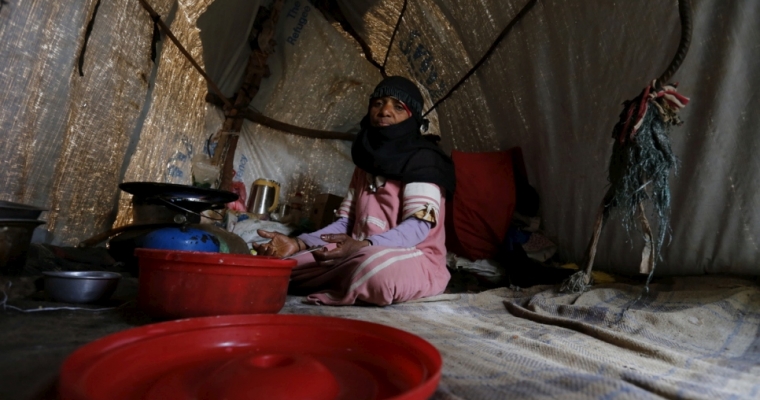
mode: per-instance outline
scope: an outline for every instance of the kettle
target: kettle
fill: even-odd
[[[265,219],[269,213],[275,211],[278,205],[280,189],[279,183],[275,181],[266,179],[258,179],[252,183],[249,200],[247,206],[247,211]]]

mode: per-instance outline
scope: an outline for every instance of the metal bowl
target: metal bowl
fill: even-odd
[[[100,271],[46,271],[44,280],[45,290],[51,298],[59,302],[76,303],[87,303],[101,301],[109,299],[114,292],[121,277],[120,273]]]

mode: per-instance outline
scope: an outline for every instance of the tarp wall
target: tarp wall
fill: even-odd
[[[557,237],[562,258],[579,261],[589,239],[597,208],[606,189],[606,169],[612,145],[610,134],[625,101],[634,97],[666,68],[674,53],[681,33],[676,1],[590,2],[542,0],[518,23],[483,67],[437,109],[444,147],[467,151],[490,151],[522,146],[531,180],[542,196],[542,212],[547,232]],[[672,132],[673,149],[681,160],[679,175],[673,178],[672,243],[665,249],[658,273],[693,274],[708,272],[760,274],[760,161],[754,156],[760,149],[760,115],[751,111],[760,108],[760,48],[756,43],[760,30],[760,3],[753,1],[696,0],[691,2],[694,12],[694,30],[690,52],[672,81],[680,81],[680,91],[693,100],[681,114],[686,123]],[[390,54],[389,73],[413,76],[437,98],[467,72],[527,1],[480,1],[476,3],[440,0],[410,1]],[[378,56],[382,57],[404,1],[341,0],[341,8]],[[636,273],[639,264],[642,241],[636,231],[630,236],[612,219],[603,232],[596,264],[618,272]]]
[[[0,198],[51,207],[47,229],[53,242],[70,244],[112,226],[128,222],[128,197],[118,194],[117,183],[132,180],[190,183],[190,158],[202,150],[207,137],[220,128],[221,112],[203,101],[207,87],[173,45],[161,42],[156,64],[149,61],[152,23],[137,1],[115,0],[101,3],[87,49],[82,78],[74,68],[95,1],[79,1],[64,5],[49,2],[11,0],[0,9],[0,127],[4,139],[0,147]],[[542,214],[546,231],[557,238],[563,259],[578,260],[586,246],[597,207],[606,188],[606,168],[611,149],[610,133],[625,100],[633,97],[669,63],[680,37],[676,1],[590,2],[541,0],[498,47],[492,58],[434,113],[446,150],[487,151],[523,147],[530,179],[542,196]],[[678,177],[673,178],[673,236],[657,272],[671,274],[718,272],[760,274],[760,193],[760,162],[753,156],[760,148],[757,87],[760,83],[760,48],[755,43],[759,33],[760,3],[753,1],[694,0],[694,33],[690,54],[673,80],[680,81],[680,91],[693,100],[681,114],[686,123],[672,132],[673,147],[682,162]],[[360,57],[360,51],[312,8],[294,46],[285,46],[310,3],[300,0],[298,19],[282,16],[277,53],[270,59],[273,72],[251,106],[271,117],[309,128],[348,130],[362,116],[367,95],[380,75]],[[389,55],[388,72],[415,78],[435,101],[468,70],[527,1],[484,1],[411,0]],[[351,169],[347,143],[300,138],[246,123],[235,164],[245,182],[264,177],[281,181],[286,195],[296,191],[341,193]],[[241,11],[222,28],[204,25],[203,16],[212,1],[151,1],[192,54],[216,76],[226,93],[236,86],[245,57],[240,51],[227,64],[214,57],[202,31],[208,28],[211,40],[244,50],[240,40],[249,32],[255,2],[238,6]],[[381,62],[403,2],[398,0],[340,0],[341,8]],[[630,238],[613,219],[604,232],[596,262],[612,271],[634,273],[639,262],[641,241],[635,233]],[[284,9],[289,13],[296,0],[288,0]],[[219,8],[235,0],[218,0]],[[117,201],[122,211],[116,219]]]
[[[305,0],[285,0],[274,38],[277,44],[275,52],[267,61],[272,75],[263,81],[259,92],[250,104],[250,108],[272,118],[298,126],[342,132],[358,130],[358,123],[366,112],[367,97],[382,76],[363,58],[354,43],[329,24],[319,10]],[[337,140],[319,140],[287,134],[250,122],[245,122],[234,164],[237,173],[236,177],[246,183],[248,189],[257,178],[272,179],[281,183],[281,200],[285,201],[297,192],[303,193],[305,204],[310,204],[319,193],[330,193],[340,196],[345,196],[353,166],[350,155],[350,142]]]
[[[116,213],[116,184],[122,180],[128,156],[140,135],[139,118],[143,110],[151,74],[150,45],[152,23],[137,1],[125,0],[103,1],[100,5],[84,59],[83,76],[77,70],[77,60],[84,42],[85,30],[97,1],[56,2],[11,0],[3,3],[0,13],[0,132],[3,139],[0,145],[0,197],[5,200],[24,202],[49,208],[46,240],[68,243],[111,226]],[[170,1],[155,1],[157,8],[166,14]]]

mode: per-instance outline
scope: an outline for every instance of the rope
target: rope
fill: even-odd
[[[154,23],[158,25],[167,37],[176,45],[178,49],[204,79],[207,83],[212,92],[219,96],[224,103],[226,108],[231,109],[235,107],[224,95],[218,87],[205,72],[190,54],[173,34],[169,28],[161,19],[159,14],[148,4],[147,0],[138,0],[142,6],[149,14]]]
[[[355,134],[344,132],[327,131],[301,127],[282,122],[265,116],[247,108],[240,111],[240,115],[244,118],[255,123],[284,132],[305,137],[321,139],[334,139],[352,141],[355,139]],[[224,106],[223,102],[214,93],[208,93],[205,99],[207,102],[220,107]],[[218,147],[214,152],[219,151]],[[217,135],[215,133],[210,136]]]
[[[391,48],[403,17],[407,7],[408,0],[404,0],[400,14],[393,32],[390,39],[385,56],[384,61],[381,68],[381,74],[385,77],[387,77],[386,69],[386,65],[388,60]]]
[[[692,34],[692,20],[690,0],[679,0],[679,13],[681,24],[681,37],[678,49],[673,59],[668,67],[657,80],[657,85],[664,85],[676,72],[684,60],[689,48]]]
[[[562,283],[559,292],[562,293],[582,293],[586,291],[590,288],[593,283],[593,279],[590,279],[588,283],[586,283],[586,275],[585,271],[581,270],[572,275]]]
[[[426,116],[444,101],[448,99],[456,89],[457,89],[487,61],[500,43],[520,20],[534,7],[538,0],[531,0],[524,6],[502,31],[482,57],[444,96],[434,103],[434,104],[428,111],[423,114],[423,117]]]
[[[96,308],[76,307],[71,306],[49,307],[41,307],[30,309],[24,309],[7,304],[8,296],[4,290],[0,288],[0,292],[2,292],[3,298],[0,302],[0,306],[4,311],[9,309],[25,313],[66,310],[71,311],[85,311],[96,312],[114,310],[133,302],[129,301],[117,307]],[[8,282],[8,289],[12,286],[12,282]]]

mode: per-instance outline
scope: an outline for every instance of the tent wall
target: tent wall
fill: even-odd
[[[0,9],[0,131],[3,139],[0,145],[0,198],[48,207],[46,239],[61,243],[70,243],[110,226],[115,216],[115,186],[122,178],[125,156],[139,134],[137,121],[143,107],[151,71],[150,50],[151,24],[148,16],[134,0],[103,1],[100,5],[84,59],[83,77],[77,71],[77,60],[84,41],[85,29],[97,1],[56,2],[9,0]],[[158,1],[157,7],[166,12],[168,1]]]
[[[220,129],[222,112],[204,102],[207,87],[173,45],[160,42],[157,63],[150,62],[151,21],[135,0],[102,1],[87,48],[82,78],[75,66],[96,1],[79,1],[64,5],[53,2],[10,0],[0,11],[0,130],[4,139],[0,145],[0,198],[49,206],[48,241],[69,244],[129,220],[129,198],[115,190],[120,181],[190,182],[190,158],[204,150],[205,138]],[[541,195],[545,230],[559,241],[562,259],[579,260],[588,240],[596,210],[606,187],[606,168],[611,149],[610,134],[624,100],[632,98],[669,63],[680,37],[676,1],[592,2],[541,0],[504,40],[488,62],[431,115],[447,150],[488,151],[522,146],[531,180]],[[756,1],[693,0],[695,31],[689,55],[673,80],[681,82],[680,91],[694,100],[681,114],[686,123],[672,132],[673,147],[683,162],[673,182],[672,240],[664,252],[658,273],[681,274],[712,272],[759,274],[760,235],[760,162],[754,155],[760,148],[757,88],[760,84],[759,5]],[[361,118],[367,94],[380,76],[360,55],[360,51],[313,8],[295,46],[281,48],[270,60],[274,74],[264,84],[252,107],[273,118],[309,128],[348,130]],[[388,73],[413,77],[428,91],[430,106],[473,65],[527,0],[484,1],[411,0],[388,57]],[[263,177],[281,181],[285,194],[331,192],[339,195],[351,172],[348,143],[299,138],[246,122],[234,164],[244,182]],[[226,5],[250,13],[258,2],[236,4],[236,0],[152,0],[154,6],[193,55],[207,67],[228,94],[236,87],[247,53],[239,35],[249,32],[253,15],[231,19],[234,29],[205,24]],[[383,61],[403,0],[340,0],[341,9],[372,49],[378,61]],[[630,236],[612,219],[603,234],[597,264],[615,272],[636,272],[642,242],[635,232]],[[301,19],[284,18],[278,43],[284,45]],[[293,10],[296,0],[287,0],[284,10]]]
[[[223,119],[214,107],[204,102],[207,90],[205,81],[192,67],[175,45],[165,39],[156,70],[154,88],[146,99],[144,119],[141,123],[140,138],[135,147],[134,152],[126,162],[127,166],[123,181],[145,181],[182,184],[191,184],[191,160],[194,155],[204,152],[207,137],[221,126]],[[202,65],[203,51],[200,35],[196,22],[212,1],[179,1],[163,11],[157,10],[161,15],[173,15],[170,26],[173,33],[196,60]],[[131,221],[130,195],[119,192],[119,212],[115,225],[122,225]],[[250,28],[246,21],[237,20],[242,35]]]
[[[381,76],[361,55],[354,43],[336,30],[314,6],[303,0],[285,0],[274,38],[276,42],[275,52],[266,59],[272,74],[263,81],[250,106],[252,110],[281,121],[310,128],[345,132],[354,129],[365,112],[367,96]],[[351,172],[350,143],[344,141],[311,139],[283,133],[245,120],[242,128],[234,161],[235,180],[243,182],[249,190],[255,179],[264,178],[281,182],[281,201],[296,193],[301,192],[308,205],[320,192],[344,196]],[[206,92],[205,85],[191,86],[169,84],[165,89],[155,92],[138,148],[132,160],[125,180],[145,180],[190,183],[190,158],[204,150],[205,140],[219,130],[223,120],[222,111],[214,107],[201,105]],[[199,52],[195,58],[204,60],[208,74],[220,87],[226,95],[233,95],[245,68],[250,51],[247,40],[259,4],[270,7],[269,0],[259,3],[246,0],[217,0],[198,12],[188,13],[186,21],[175,20],[171,29],[181,31],[199,29],[199,44],[194,36],[188,39]],[[164,118],[177,118],[162,125],[174,127],[192,123],[201,134],[193,139],[186,133],[179,136],[152,121],[160,115]],[[203,118],[188,116],[171,104],[179,95],[200,100],[188,103],[188,110],[199,110]],[[129,196],[123,195],[117,225],[130,222]],[[160,65],[156,82],[164,80],[176,81],[182,75],[173,70],[166,70]],[[178,143],[178,147],[156,145],[150,138],[161,137],[161,143]],[[175,56],[167,46],[161,59],[164,63]],[[155,160],[165,160],[166,169],[156,164]],[[181,132],[191,132],[190,125]],[[193,70],[185,73],[197,77]],[[228,27],[233,22],[237,29]]]
[[[0,128],[5,140],[0,144],[2,166],[0,198],[49,207],[43,240],[57,244],[71,245],[94,234],[131,222],[130,195],[119,192],[116,185],[127,180],[190,184],[192,156],[205,151],[206,138],[218,131],[224,118],[220,110],[205,103],[206,84],[167,38],[158,43],[158,58],[151,62],[152,21],[136,0],[107,1],[100,4],[88,42],[82,78],[77,71],[77,61],[84,42],[86,27],[94,12],[96,0],[62,5],[47,2],[11,0],[0,11],[0,102]],[[287,42],[310,3],[287,0],[278,35],[279,50],[269,60],[274,75],[264,83],[252,107],[282,121],[313,128],[344,131],[356,126],[364,111],[363,102],[379,76],[361,56],[354,43],[336,31],[312,5],[306,25],[299,27],[304,33],[295,44]],[[284,198],[300,190],[308,200],[322,191],[342,195],[350,175],[351,165],[348,142],[301,138],[245,122],[235,164],[239,177],[248,185],[262,176],[283,182]],[[249,54],[247,39],[260,2],[233,0],[164,1],[149,1],[196,60],[204,66],[226,94],[232,95],[238,85]],[[298,18],[286,16],[299,3]]]
[[[542,214],[547,232],[557,238],[562,258],[579,261],[589,239],[597,208],[606,189],[606,170],[612,143],[610,135],[625,100],[635,97],[650,80],[660,75],[673,56],[680,36],[677,2],[590,2],[541,0],[500,45],[490,60],[437,110],[445,147],[466,151],[490,151],[522,146],[531,180],[542,196]],[[664,249],[659,274],[696,274],[708,272],[760,274],[760,161],[754,156],[760,149],[760,115],[751,111],[760,107],[760,48],[755,44],[760,31],[760,4],[754,1],[693,0],[694,28],[691,50],[673,81],[680,81],[680,91],[694,100],[681,114],[686,123],[672,131],[673,149],[682,161],[678,176],[673,177],[672,242]],[[451,86],[477,61],[499,33],[527,1],[483,1],[476,4],[442,0],[410,1],[389,58],[390,73],[414,76],[433,93]],[[340,1],[342,9],[380,58],[404,1]],[[642,240],[636,231],[629,236],[614,218],[605,228],[597,255],[597,265],[618,272],[634,273],[638,270]],[[430,79],[434,69],[438,79]]]
[[[285,0],[276,30],[275,40],[278,45],[268,61],[272,75],[263,81],[260,90],[248,107],[269,117],[298,126],[342,132],[358,130],[358,123],[366,112],[368,96],[381,77],[380,73],[363,58],[355,43],[335,29],[313,5],[304,0]],[[285,201],[297,192],[302,192],[306,204],[311,204],[317,194],[326,193],[345,196],[353,167],[350,154],[350,142],[335,140],[319,140],[287,134],[250,122],[245,122],[234,161],[236,177],[249,187],[258,178],[272,179],[281,183],[281,200]]]

